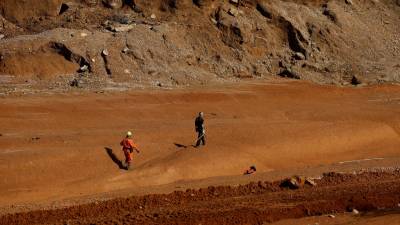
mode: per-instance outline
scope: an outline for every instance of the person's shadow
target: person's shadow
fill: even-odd
[[[177,143],[174,143],[175,146],[179,148],[183,148],[185,149],[189,146],[181,144]]]
[[[125,168],[122,161],[114,154],[112,149],[108,147],[103,148],[107,151],[106,152],[111,159],[115,164],[117,164],[120,169],[125,169]]]
[[[177,148],[182,149],[187,149],[189,147],[196,147],[194,144],[190,145],[186,145],[178,143],[173,143]]]

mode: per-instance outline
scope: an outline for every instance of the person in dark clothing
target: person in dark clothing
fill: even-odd
[[[198,116],[195,120],[195,130],[198,134],[198,138],[195,147],[197,147],[201,145],[199,144],[205,145],[205,135],[204,118],[204,113],[202,112],[200,112]]]

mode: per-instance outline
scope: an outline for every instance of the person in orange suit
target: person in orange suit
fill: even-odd
[[[132,137],[132,132],[130,131],[128,131],[125,138],[120,142],[120,144],[122,147],[122,151],[124,152],[125,158],[125,166],[124,166],[126,170],[129,170],[131,165],[132,157],[133,150],[134,150],[138,153],[140,153],[140,152],[136,144],[133,142]]]
[[[252,174],[256,172],[256,167],[257,166],[254,165],[250,166],[250,168],[244,172],[244,175],[248,175]]]

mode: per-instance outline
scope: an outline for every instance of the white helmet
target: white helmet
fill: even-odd
[[[131,137],[132,136],[132,132],[130,131],[128,131],[126,135],[127,137]]]

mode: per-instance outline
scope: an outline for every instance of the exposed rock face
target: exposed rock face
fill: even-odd
[[[302,79],[320,83],[352,85],[400,81],[400,30],[398,29],[400,8],[396,5],[396,1],[366,1],[362,5],[355,1],[302,1],[298,0],[286,1],[246,0],[237,2],[217,0],[188,0],[148,1],[142,0],[128,1],[78,0],[64,8],[63,13],[59,15],[63,3],[58,1],[18,1],[2,0],[0,4],[1,13],[6,19],[0,18],[0,32],[6,36],[0,41],[0,73],[16,76],[25,76],[38,77],[40,73],[47,74],[37,68],[43,65],[52,65],[42,57],[36,57],[39,61],[25,64],[24,70],[16,69],[18,60],[25,62],[29,55],[52,54],[59,56],[57,64],[64,65],[57,74],[58,67],[54,67],[49,74],[59,75],[79,72],[83,66],[91,78],[100,77],[117,82],[121,81],[151,85],[155,84],[176,85],[204,84],[229,80],[278,76],[295,79]],[[60,54],[60,48],[48,48],[52,43],[57,43],[76,57],[66,57],[64,53]],[[103,49],[108,49],[108,56],[102,54]],[[18,34],[32,34],[28,36],[16,37]]]

